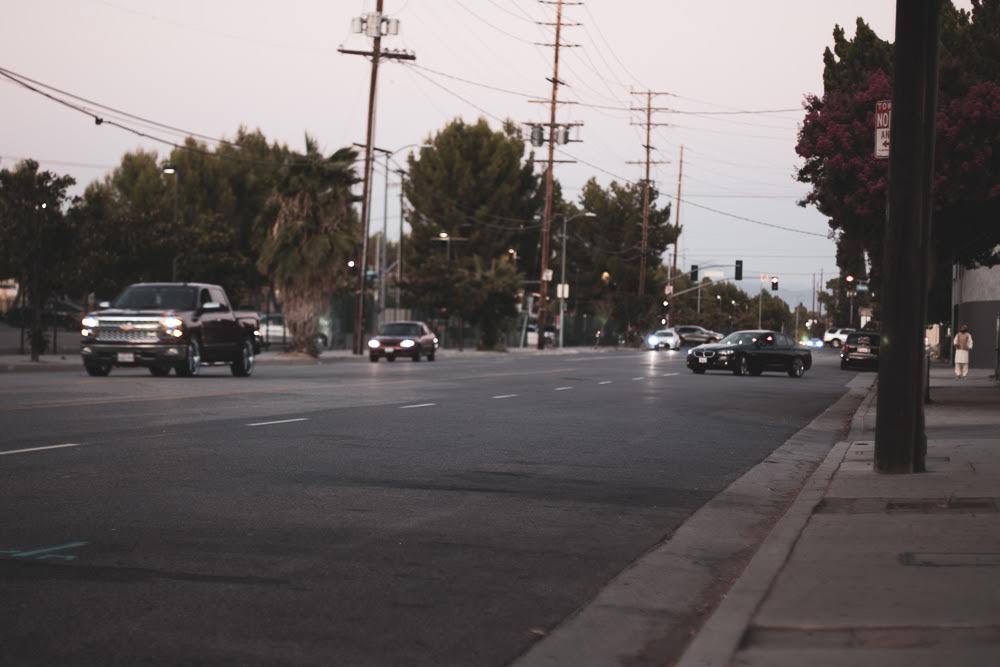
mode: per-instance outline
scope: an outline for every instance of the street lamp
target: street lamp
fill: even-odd
[[[585,211],[569,217],[563,216],[561,246],[561,278],[559,292],[560,307],[559,332],[559,346],[561,349],[564,345],[565,313],[565,302],[568,295],[568,286],[566,282],[566,251],[567,223],[578,218],[597,218],[596,213]],[[539,349],[544,349],[544,332],[539,328]],[[543,324],[539,321],[539,325]]]
[[[855,277],[851,274],[845,275],[845,280],[847,283],[847,294],[849,298],[849,327],[853,327],[853,318],[854,314],[853,301],[855,293],[854,287]]]
[[[176,166],[168,163],[161,168],[164,174],[174,176],[174,225],[174,231],[175,235],[179,226],[179,173]],[[178,254],[174,256],[171,265],[171,282],[177,282],[177,262],[180,255]]]

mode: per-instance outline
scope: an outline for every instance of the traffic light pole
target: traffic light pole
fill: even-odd
[[[934,139],[940,22],[942,0],[897,0],[894,56],[893,111],[889,173],[888,210],[883,259],[882,308],[882,344],[880,348],[875,445],[875,469],[881,473],[908,473],[925,471],[926,435],[924,428],[923,395],[924,332],[927,304],[927,270],[931,235],[931,181],[934,159]]]

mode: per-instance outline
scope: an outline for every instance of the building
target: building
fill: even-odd
[[[967,324],[973,336],[974,346],[970,356],[970,368],[997,368],[1000,345],[1000,267],[968,269],[956,265],[953,270],[952,293],[952,336],[961,324]]]

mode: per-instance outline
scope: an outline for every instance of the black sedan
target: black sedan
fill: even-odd
[[[790,377],[799,378],[812,366],[811,352],[806,348],[797,344],[790,336],[779,332],[754,330],[733,332],[717,343],[701,345],[691,349],[687,356],[687,365],[695,374],[702,374],[709,370],[727,370],[736,375],[759,375],[765,371],[786,372]]]
[[[417,321],[404,321],[400,322],[387,323],[380,328],[378,335],[370,339],[368,343],[370,361],[377,362],[383,356],[390,362],[395,361],[397,356],[407,356],[417,363],[423,355],[428,361],[434,361],[436,351],[438,347],[438,339],[425,323]]]

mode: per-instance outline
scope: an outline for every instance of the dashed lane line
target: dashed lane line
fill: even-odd
[[[614,382],[612,381],[606,380],[608,381],[602,381],[597,384],[602,385],[612,384]]]
[[[400,406],[400,409],[411,409],[418,408],[429,407],[437,405],[436,403],[424,403],[420,404],[414,404],[410,405]]]
[[[661,376],[663,377],[671,377],[680,375],[679,373],[675,372],[671,373],[666,373]]]
[[[67,443],[63,444],[59,444],[55,445],[21,449],[4,451],[0,451],[0,456],[10,455],[57,449],[78,447],[81,445],[77,443]]]
[[[519,396],[516,394],[505,394],[501,395],[497,395],[492,397],[494,399],[504,399],[513,398]]]
[[[289,419],[271,421],[252,423],[245,424],[250,427],[255,427],[271,425],[283,424],[306,421],[310,418],[293,418]]]
[[[635,381],[640,381],[645,379],[645,377],[633,377],[632,380]]]
[[[561,386],[563,387],[559,387],[555,388],[555,391],[560,391],[571,390],[574,388],[571,386]]]

